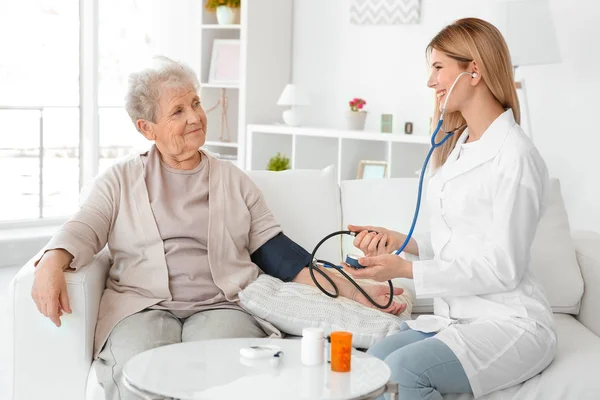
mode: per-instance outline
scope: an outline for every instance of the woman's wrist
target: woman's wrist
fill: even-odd
[[[413,262],[403,259],[402,272],[402,276],[400,277],[411,279],[413,279]]]
[[[358,293],[358,290],[355,286],[352,293],[352,296],[350,297],[349,298],[354,301],[355,301],[356,294]]]
[[[412,238],[411,238],[404,249],[403,252],[418,256],[418,249],[417,242]],[[399,232],[395,232],[397,238],[399,243],[398,244],[400,247],[406,241],[407,235]],[[396,251],[398,250],[397,248]]]
[[[354,300],[356,296],[358,291],[356,287],[349,282],[346,278],[337,274],[328,274],[333,280],[338,288],[340,296],[345,297],[349,299]]]
[[[48,250],[42,257],[40,261],[47,261],[41,264],[43,266],[47,264],[49,267],[61,268],[63,271],[69,268],[70,264],[74,257],[71,253],[64,249],[59,248],[57,249]]]

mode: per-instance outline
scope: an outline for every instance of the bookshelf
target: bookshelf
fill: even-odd
[[[227,117],[222,119],[222,109],[220,105],[208,113],[207,141],[203,147],[218,157],[234,161],[240,168],[245,169],[245,130],[247,124],[264,124],[280,118],[282,109],[275,103],[291,76],[292,16],[293,0],[242,0],[237,23],[229,25],[218,25],[215,14],[202,7],[201,30],[201,57],[199,69],[201,86],[200,96],[204,109],[209,110],[225,98],[227,105]],[[216,83],[209,80],[215,40],[239,40],[239,78],[237,83]],[[228,126],[229,140],[224,140],[222,133],[227,131]]]
[[[286,125],[262,124],[251,124],[247,126],[246,141],[246,170],[264,170],[270,157],[279,152],[289,157],[292,169],[321,169],[331,165],[336,166],[338,181],[356,178],[360,162],[363,160],[388,162],[387,177],[395,178],[416,176],[430,147],[430,137],[425,133],[406,134],[357,131],[311,127],[291,127]]]

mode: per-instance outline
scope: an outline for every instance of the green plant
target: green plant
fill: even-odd
[[[240,0],[207,0],[205,7],[208,11],[214,12],[218,6],[226,6],[232,8],[239,8],[240,6]]]
[[[281,153],[277,153],[277,155],[272,157],[269,161],[268,165],[267,166],[267,170],[272,171],[281,171],[290,169],[290,160],[285,155],[281,155]]]

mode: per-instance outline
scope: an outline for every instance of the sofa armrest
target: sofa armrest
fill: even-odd
[[[600,336],[600,233],[588,231],[573,231],[572,235],[575,247],[578,262],[584,282],[584,292],[581,303],[580,311],[577,319],[584,325],[598,336]]]
[[[93,341],[100,300],[105,286],[110,262],[108,250],[104,248],[93,260],[90,264],[81,268],[76,272],[65,273],[72,314],[64,314],[61,318],[62,325],[59,329],[47,318],[38,311],[31,295],[34,272],[33,262],[39,255],[30,260],[18,273],[11,283],[9,289],[9,339],[12,350],[12,359],[11,400],[45,399],[78,400],[85,398],[87,379],[93,355]]]

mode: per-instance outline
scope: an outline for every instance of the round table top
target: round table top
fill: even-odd
[[[124,379],[138,389],[154,394],[173,398],[201,400],[208,399],[247,399],[251,398],[270,399],[307,399],[337,400],[356,399],[382,390],[390,378],[391,372],[384,362],[372,356],[356,351],[352,355],[350,373],[332,372],[326,360],[322,365],[307,367],[300,362],[300,339],[260,339],[221,339],[182,343],[160,347],[139,354],[126,363],[123,370]],[[278,363],[271,362],[271,359],[251,360],[240,355],[241,348],[258,345],[274,345],[281,348],[283,355]]]

